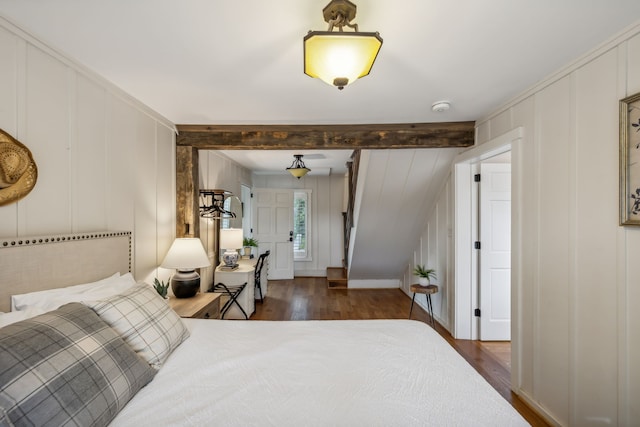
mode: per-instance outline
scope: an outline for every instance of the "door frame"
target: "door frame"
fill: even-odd
[[[520,323],[517,317],[517,286],[520,282],[514,276],[514,260],[520,255],[520,234],[514,219],[519,215],[522,195],[519,191],[521,170],[520,164],[522,160],[521,147],[524,132],[522,126],[462,153],[455,158],[453,166],[454,208],[454,299],[453,336],[457,339],[478,339],[478,325],[472,311],[477,307],[477,259],[473,245],[478,228],[476,210],[478,193],[477,186],[473,185],[473,177],[481,161],[510,150],[512,158],[512,256],[512,291],[511,295],[512,343],[517,337],[517,327]]]

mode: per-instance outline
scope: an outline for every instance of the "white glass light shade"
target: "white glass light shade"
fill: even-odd
[[[288,168],[287,170],[295,177],[299,179],[300,178],[306,175],[310,170],[307,168]]]
[[[230,228],[228,229],[221,229],[220,242],[220,247],[226,249],[231,250],[235,250],[243,247],[243,228]]]
[[[199,238],[177,238],[174,241],[163,261],[161,267],[165,268],[186,270],[211,266],[211,264],[203,246]]]
[[[308,169],[302,160],[303,155],[299,154],[294,154],[294,160],[291,166],[285,169],[288,171],[295,177],[299,179],[304,176],[312,170]]]
[[[312,77],[319,78],[328,84],[336,86],[341,89],[361,77],[368,75],[382,45],[382,40],[378,33],[311,31],[304,38],[304,73]]]

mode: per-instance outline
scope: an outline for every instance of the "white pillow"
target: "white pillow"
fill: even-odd
[[[35,307],[31,307],[21,311],[16,311],[8,313],[0,313],[0,328],[19,321],[25,320],[32,317],[45,313],[45,311],[39,308]]]
[[[149,284],[139,284],[124,292],[103,301],[84,302],[82,303],[90,307],[108,324],[144,359],[154,368],[159,369],[174,349],[178,347],[190,335],[182,320],[161,296]]]
[[[74,302],[80,302],[84,300],[97,300],[106,298],[120,293],[129,288],[135,284],[135,280],[132,275],[128,273],[122,276],[118,273],[96,282],[56,289],[12,296],[12,310],[23,310],[29,307],[35,307],[47,311],[54,310],[67,303]]]
[[[22,310],[29,306],[37,306],[45,302],[50,298],[65,294],[69,294],[78,293],[92,288],[97,287],[121,277],[119,272],[108,277],[94,282],[53,289],[22,294],[12,295],[11,298],[11,305],[12,311]]]

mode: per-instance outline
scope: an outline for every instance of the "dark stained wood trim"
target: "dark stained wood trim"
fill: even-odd
[[[176,146],[176,238],[185,237],[199,237],[199,182],[198,177],[199,157],[199,153],[198,149],[187,146]]]
[[[191,146],[201,149],[219,150],[244,149],[260,150],[297,149],[366,149],[415,148],[469,147],[474,144],[475,121],[461,122],[398,124],[334,125],[177,125],[178,135],[176,141],[177,146]]]

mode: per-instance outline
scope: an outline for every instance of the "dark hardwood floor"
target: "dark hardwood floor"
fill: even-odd
[[[399,289],[354,290],[342,289],[328,289],[325,278],[309,278],[269,281],[267,295],[263,303],[256,301],[256,311],[250,320],[335,320],[358,319],[406,319],[410,309],[411,299]],[[482,343],[478,341],[456,340],[440,325],[436,323],[436,330],[508,401],[514,406],[532,426],[550,426],[545,421],[510,390],[510,343]],[[411,319],[430,323],[429,315],[421,307],[415,304]]]

